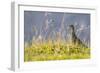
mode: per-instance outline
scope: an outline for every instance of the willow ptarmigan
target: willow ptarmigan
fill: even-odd
[[[72,44],[77,45],[75,44],[85,47],[87,47],[77,36],[75,33],[74,25],[69,25],[71,32],[71,36],[72,40],[71,38]]]

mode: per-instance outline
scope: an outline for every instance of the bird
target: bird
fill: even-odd
[[[77,36],[75,32],[75,30],[74,25],[69,25],[71,32],[71,36],[72,40],[71,38],[72,44],[76,45],[80,45],[80,46],[84,47],[88,48],[87,47]]]

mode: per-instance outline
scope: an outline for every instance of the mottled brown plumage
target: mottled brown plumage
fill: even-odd
[[[75,33],[74,25],[70,25],[71,33],[72,40],[71,38],[72,42],[72,44],[77,45],[75,44],[85,47],[87,47],[77,36]]]

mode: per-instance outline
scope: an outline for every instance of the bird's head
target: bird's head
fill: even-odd
[[[74,32],[74,25],[69,25],[70,30],[73,32]]]

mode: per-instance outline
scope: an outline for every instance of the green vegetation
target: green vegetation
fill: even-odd
[[[24,49],[24,60],[25,62],[30,61],[39,61],[54,60],[62,60],[69,59],[67,60],[72,59],[86,59],[90,58],[90,48],[87,48],[79,45],[75,45],[68,43],[60,41],[54,41],[56,42],[48,41],[46,42],[41,42],[37,43],[39,42],[34,42],[30,45],[26,46]]]

